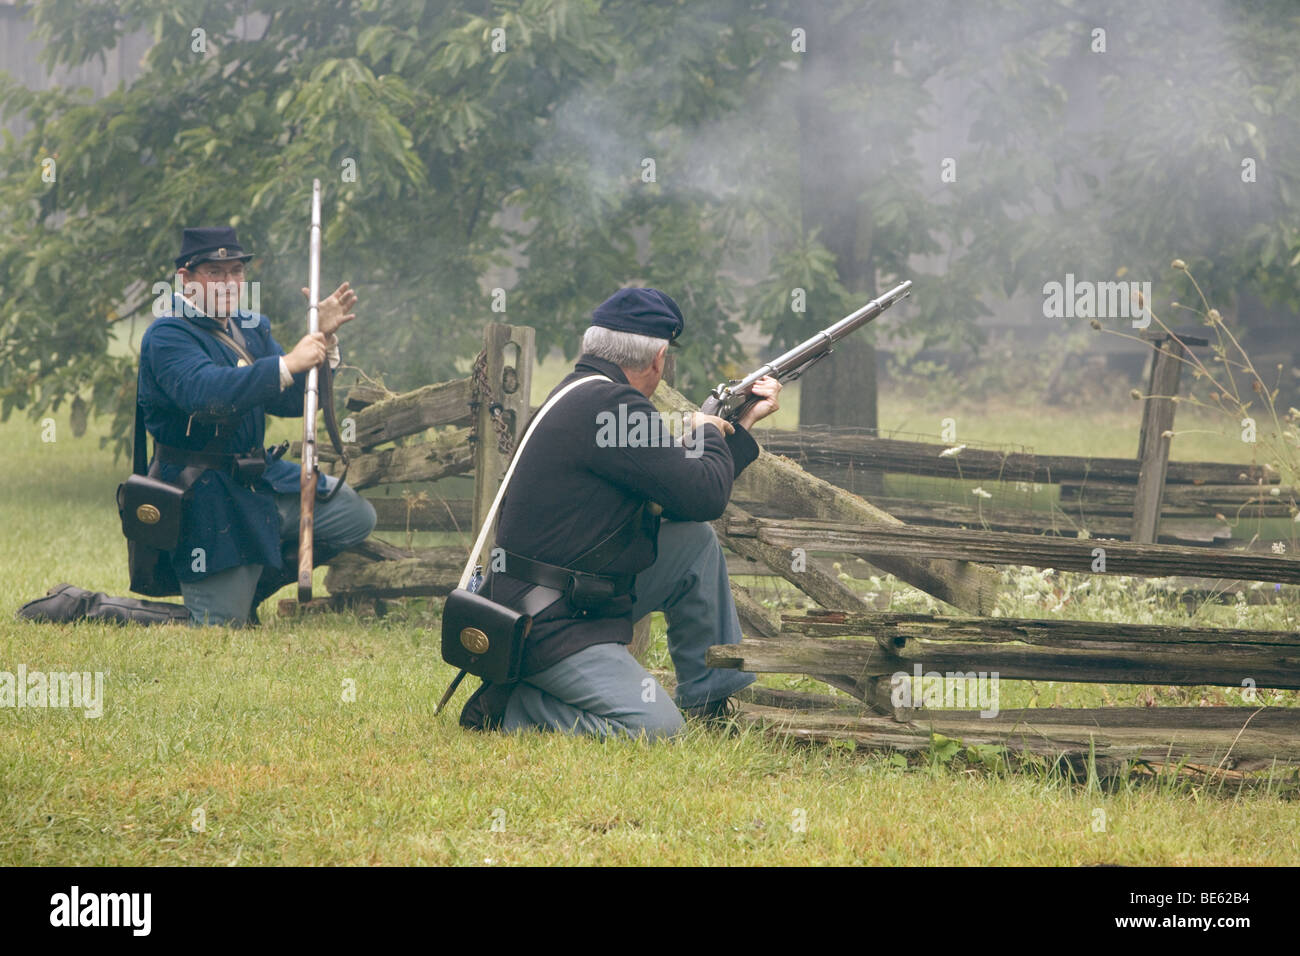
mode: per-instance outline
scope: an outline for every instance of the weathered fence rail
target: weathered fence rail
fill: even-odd
[[[1075,535],[1082,531],[1098,537],[1126,539],[1131,535],[1131,509],[1116,508],[1113,513],[1098,514],[1093,508],[1079,514],[1070,509],[1040,511],[1002,507],[987,510],[947,503],[888,496],[873,496],[871,501],[908,524],[956,527],[1036,534]],[[1211,544],[1230,541],[1231,531],[1218,520],[1200,520],[1205,511],[1188,509],[1186,514],[1173,514],[1167,508],[1163,516],[1196,519],[1164,526],[1160,529],[1160,541],[1173,544]]]
[[[1005,565],[1021,565],[1100,574],[1160,576],[1181,575],[1300,584],[1300,559],[1278,554],[1224,551],[1153,544],[1149,545],[1095,538],[1088,539],[942,528],[859,526],[841,522],[764,519],[736,516],[725,523],[725,532],[730,539],[754,538],[762,544],[786,550],[800,548],[871,556],[873,564],[883,555],[893,557],[920,556]]]
[[[741,714],[741,720],[803,741],[848,742],[864,748],[922,752],[932,746],[936,735],[958,740],[968,747],[991,746],[1065,765],[1080,776],[1092,769],[1106,775],[1131,765],[1238,776],[1243,772],[1269,769],[1277,763],[1300,764],[1300,709],[1247,707],[1045,708],[1003,710],[991,718],[971,711],[931,710],[905,721],[844,708],[842,699],[790,694],[759,687]]]
[[[791,458],[812,473],[852,491],[863,490],[877,503],[883,503],[884,475],[993,482],[1022,491],[1034,486],[1060,485],[1060,502],[1049,509],[1008,507],[1005,499],[990,507],[974,509],[936,500],[932,481],[888,499],[888,510],[908,521],[929,525],[974,527],[1007,532],[1068,534],[1081,527],[1094,535],[1128,539],[1136,543],[1222,544],[1233,537],[1229,523],[1241,518],[1266,519],[1293,517],[1299,508],[1293,488],[1279,486],[1277,474],[1261,463],[1246,465],[1217,462],[1169,461],[1182,365],[1195,360],[1191,350],[1209,344],[1198,335],[1160,331],[1143,335],[1153,348],[1146,394],[1141,396],[1142,417],[1136,458],[1127,459],[1064,455],[1040,455],[953,442],[946,445],[878,436],[872,429],[806,428],[798,432],[761,431],[761,441],[769,451]],[[1198,519],[1193,526],[1184,521],[1161,526],[1167,519]]]
[[[969,746],[995,744],[1023,753],[1060,757],[1078,771],[1090,760],[1109,771],[1126,761],[1155,765],[1199,760],[1207,771],[1264,769],[1276,762],[1300,763],[1300,709],[1252,707],[1034,709],[891,707],[884,698],[881,685],[913,680],[916,673],[964,680],[973,678],[1054,680],[1074,682],[1300,688],[1300,632],[1149,626],[1084,621],[950,618],[918,614],[822,613],[782,616],[779,636],[746,638],[739,644],[710,648],[708,665],[764,673],[831,674],[831,684],[858,697],[875,694],[877,714],[850,705],[845,699],[757,688],[742,719],[810,740],[849,740],[863,746],[913,750],[928,748],[937,733]]]
[[[1241,688],[1246,679],[1263,688],[1300,689],[1300,632],[1251,631],[1126,625],[1079,621],[1046,621],[993,618],[969,620],[918,615],[845,615],[842,623],[817,615],[781,618],[781,634],[774,638],[749,638],[736,645],[720,645],[709,650],[709,665],[760,672],[846,675],[857,683],[898,673],[911,675],[917,663],[927,671],[969,674],[996,673],[1003,679],[1055,680],[1064,682],[1227,686]],[[848,637],[865,637],[869,640],[844,640]]]
[[[1241,510],[1250,516],[1271,517],[1288,517],[1292,514],[1290,502],[1297,492],[1292,486],[1243,483],[1235,485],[1166,485],[1161,517],[1198,517],[1219,512],[1231,517]],[[1091,482],[1087,483],[1063,482],[1060,486],[1061,508],[1068,512],[1082,512],[1090,516],[1105,515],[1125,516],[1134,513],[1135,487],[1113,483]]]
[[[755,436],[766,451],[789,458],[815,473],[821,468],[851,465],[857,469],[937,477],[1047,484],[1066,482],[1095,482],[1124,483],[1136,489],[1141,464],[1139,459],[1011,453],[968,447],[955,454],[945,454],[953,445],[877,437],[865,430],[808,428],[798,432],[758,429]],[[1260,465],[1170,460],[1165,480],[1167,484],[1240,486],[1277,483],[1277,476]]]

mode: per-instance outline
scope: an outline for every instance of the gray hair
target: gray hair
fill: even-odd
[[[591,325],[584,333],[582,347],[584,353],[589,353],[632,371],[641,371],[649,368],[660,349],[668,344],[668,340]]]

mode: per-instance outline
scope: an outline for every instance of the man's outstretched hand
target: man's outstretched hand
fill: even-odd
[[[342,324],[355,319],[355,314],[351,310],[356,306],[358,298],[348,282],[343,282],[331,295],[318,303],[319,330],[327,336],[332,336]],[[301,291],[307,298],[310,294],[310,290],[304,286]]]

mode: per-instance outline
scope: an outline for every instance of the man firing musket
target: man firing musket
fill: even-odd
[[[599,423],[611,420],[660,421],[650,398],[662,377],[668,346],[675,345],[686,324],[677,303],[658,289],[623,288],[595,309],[574,371],[562,381],[528,430],[502,497],[492,567],[470,598],[459,603],[465,618],[443,634],[444,657],[478,676],[493,675],[491,666],[474,669],[501,639],[502,609],[522,616],[504,640],[524,633],[516,679],[483,682],[462,710],[460,724],[471,729],[541,729],[595,735],[672,736],[683,728],[683,717],[712,721],[729,715],[732,696],[752,682],[755,675],[705,666],[708,646],[740,642],[742,636],[721,547],[709,522],[723,515],[735,479],[760,453],[749,429],[777,410],[780,388],[829,353],[835,342],[869,322],[907,294],[912,283],[905,283],[737,382],[719,386],[694,419],[692,441],[609,440]],[[658,609],[668,622],[667,643],[677,677],[675,701],[627,651],[635,621]],[[455,644],[457,627],[468,658]]]

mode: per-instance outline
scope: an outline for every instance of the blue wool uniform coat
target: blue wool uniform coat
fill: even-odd
[[[155,319],[142,338],[138,390],[147,431],[162,444],[195,451],[264,454],[265,416],[302,417],[306,373],[294,375],[292,385],[281,389],[279,359],[285,352],[272,336],[266,316],[242,311],[230,320],[237,323],[254,364],[238,368],[239,356],[206,329],[226,331],[224,323],[186,309],[185,300],[174,298],[172,314]],[[267,471],[250,486],[237,481],[230,473],[209,468],[194,481],[184,515],[179,545],[171,562],[179,580],[186,583],[239,565],[258,564],[281,568],[280,523],[274,493],[299,493],[300,465],[268,457]],[[184,468],[162,462],[156,477],[175,483]],[[322,475],[317,493],[325,489]]]

